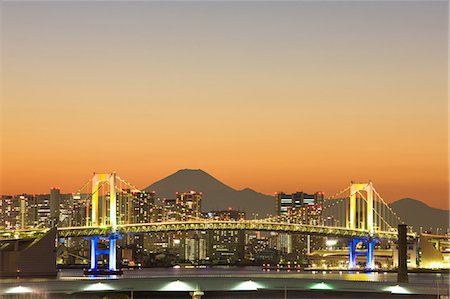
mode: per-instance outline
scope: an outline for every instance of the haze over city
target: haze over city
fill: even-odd
[[[381,3],[369,2],[240,2],[81,2],[7,2],[2,4],[2,70],[1,173],[0,194],[45,193],[53,186],[59,186],[63,192],[75,192],[95,172],[107,172],[115,170],[141,189],[182,168],[202,169],[236,189],[250,188],[269,195],[279,191],[292,192],[296,191],[333,193],[347,186],[350,181],[373,181],[388,203],[404,197],[416,198],[436,208],[448,209],[448,107],[447,102],[448,2],[385,2]]]

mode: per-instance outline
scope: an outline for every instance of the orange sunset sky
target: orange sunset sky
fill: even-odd
[[[249,187],[263,193],[302,191],[308,192],[323,191],[330,195],[346,187],[350,181],[373,181],[378,192],[389,202],[405,197],[417,198],[436,208],[448,208],[448,5],[447,1],[383,1],[213,2],[209,1],[169,2],[3,1],[1,5],[2,100],[1,105],[1,194],[45,193],[53,186],[60,186],[63,192],[74,192],[86,182],[94,172],[115,171],[141,189],[181,168],[202,169],[236,189]]]

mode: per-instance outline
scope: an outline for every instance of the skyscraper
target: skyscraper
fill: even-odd
[[[60,189],[56,187],[52,187],[50,191],[50,225],[53,226],[57,226],[59,221],[59,217],[60,207],[61,198]]]
[[[322,216],[324,193],[322,192],[317,192],[313,194],[309,194],[302,192],[297,192],[290,194],[280,192],[276,194],[276,200],[277,214],[283,222],[311,225],[322,225]],[[302,235],[294,235],[278,234],[277,248],[283,252],[288,254],[293,253],[297,255],[297,257],[304,257],[313,250],[321,248],[322,240],[320,237],[314,237]]]
[[[245,231],[241,230],[236,231],[232,230],[213,230],[208,232],[209,234],[209,239],[208,256],[212,261],[220,263],[232,263],[242,261],[244,260],[245,240]],[[216,220],[227,221],[238,221],[245,220],[245,212],[228,209],[229,210],[207,212],[209,218]]]
[[[155,192],[136,191],[132,193],[133,219],[133,223],[147,223],[152,222],[152,213],[155,202]]]
[[[195,218],[201,218],[201,210],[202,192],[191,191],[190,192],[176,193],[176,206],[178,210],[181,214],[181,220],[187,220]]]

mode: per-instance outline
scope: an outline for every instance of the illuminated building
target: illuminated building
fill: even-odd
[[[133,223],[133,212],[134,208],[133,197],[132,191],[129,189],[126,189],[122,190],[121,195],[116,201],[116,207],[117,215],[116,213],[117,223],[122,224],[128,224]],[[101,205],[98,207],[101,208]]]
[[[148,193],[143,191],[142,191],[132,193],[133,211],[133,223],[147,223],[152,222],[152,214],[155,210],[152,209],[155,203],[155,192]]]
[[[169,246],[169,234],[171,233],[164,232],[161,232],[157,233],[148,233],[144,235],[144,251],[148,252],[149,253],[160,253],[166,251]]]
[[[155,203],[155,192],[147,192],[138,190],[124,189],[122,191],[117,193],[116,208],[117,213],[116,215],[118,223],[122,224],[139,223],[146,223],[150,222],[151,216],[151,210]],[[109,193],[108,196],[109,199]]]
[[[149,214],[149,222],[161,222],[165,221],[166,217],[164,212],[164,208],[163,206],[153,205],[150,207]]]
[[[420,268],[443,269],[443,268],[448,269],[450,268],[450,235],[441,236],[437,235],[425,234],[420,234],[419,241],[419,249],[418,251],[419,255],[418,262]],[[412,252],[410,244],[408,244],[408,258],[412,259],[414,252]],[[393,252],[397,254],[397,250]]]
[[[286,221],[296,223],[311,224],[315,223],[320,224],[321,215],[321,211],[323,207],[324,196],[324,192],[317,192],[313,194],[309,194],[302,192],[298,192],[290,194],[286,194],[281,192],[276,194],[277,215],[285,219]]]
[[[241,230],[237,231],[227,230],[213,230],[209,232],[208,256],[210,260],[214,262],[227,264],[232,263],[239,262],[244,260],[245,232]],[[208,217],[216,220],[237,221],[245,220],[245,212],[228,209],[228,210],[208,212]]]
[[[69,226],[85,226],[88,224],[89,216],[88,210],[90,210],[90,202],[88,199],[89,195],[84,193],[85,194],[73,194],[72,197],[72,215],[70,220],[69,221]]]
[[[0,199],[0,227],[4,227],[7,229],[16,229],[36,227],[50,227],[50,219],[49,196],[48,194],[44,195],[35,195],[21,194],[23,195],[7,196],[2,196]]]
[[[50,215],[49,194],[40,194],[34,196],[35,202],[36,216],[38,217],[34,220],[37,222],[37,226],[49,227],[50,225]]]
[[[123,189],[122,192],[118,193],[116,203],[118,223],[147,223],[154,222],[153,216],[159,216],[160,213],[153,214],[158,211],[155,208],[155,192],[148,192],[137,190]],[[141,234],[137,234],[135,235],[129,235],[124,237],[118,243],[122,250],[131,250],[139,257],[143,255],[145,251],[145,236]],[[133,259],[128,259],[129,261],[133,261]]]
[[[28,203],[28,223],[29,227],[51,227],[56,225],[61,226],[67,226],[71,225],[74,208],[73,203],[73,194],[61,194],[59,188],[52,188],[49,194],[38,194],[26,196]]]
[[[183,259],[186,261],[190,261],[192,262],[197,261],[201,261],[206,260],[207,254],[207,239],[206,241],[207,233],[204,231],[194,231],[196,232],[186,233],[187,237],[183,240],[184,250],[184,254]]]
[[[61,198],[60,189],[55,187],[52,187],[50,191],[50,197],[49,201],[50,209],[50,226],[57,226],[59,219],[60,206]]]
[[[267,249],[269,246],[269,239],[266,237],[261,236],[261,232],[255,232],[247,231],[245,237],[245,260],[254,261],[256,260],[256,256],[260,253]]]
[[[417,268],[418,264],[420,263],[419,256],[419,248],[417,240],[413,240],[409,239],[407,241],[407,267],[411,269],[412,268]],[[398,245],[396,242],[391,244],[393,253],[392,261],[393,263],[393,267],[398,267]],[[427,249],[430,249],[430,244],[427,244],[426,239],[425,239],[421,237],[420,242],[421,240],[421,244],[420,246],[422,250],[422,252],[424,251],[428,252],[432,252],[433,250],[428,251]],[[422,267],[424,264],[422,259],[422,261]]]
[[[18,200],[12,196],[3,195],[0,199],[0,227],[7,229],[20,229],[20,200]]]
[[[58,217],[59,217],[58,223],[59,222],[58,226],[62,227],[69,226],[72,220],[71,217],[72,217],[73,209],[73,194],[60,194],[59,213]]]
[[[201,218],[201,210],[202,192],[191,191],[190,192],[176,193],[176,206],[180,215],[182,221],[188,220],[194,218]]]
[[[166,221],[182,220],[181,219],[179,209],[177,205],[176,204],[176,199],[169,199],[165,198],[163,202],[164,204],[165,214],[164,216]]]
[[[290,194],[280,192],[276,194],[276,200],[277,214],[282,222],[294,223],[310,225],[322,225],[322,216],[324,197],[324,192],[317,192],[313,194],[309,194],[302,192],[297,192]],[[276,248],[282,252],[288,254],[294,253],[299,258],[303,257],[312,252],[312,250],[321,249],[323,241],[321,237],[314,237],[302,235],[297,235],[279,234],[278,236]]]

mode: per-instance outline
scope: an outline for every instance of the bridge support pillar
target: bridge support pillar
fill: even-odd
[[[91,243],[90,262],[90,269],[91,271],[96,269],[98,264],[98,257],[97,253],[98,249],[98,236],[91,238]]]
[[[351,239],[349,245],[349,269],[352,270],[356,268],[356,247],[359,241],[359,239]]]
[[[91,258],[90,265],[90,269],[84,271],[85,274],[90,275],[111,275],[122,274],[122,270],[117,270],[116,263],[116,242],[118,238],[118,234],[112,233],[107,239],[109,242],[109,248],[100,250],[98,247],[99,237],[95,236],[91,238],[91,252],[90,254]],[[109,255],[109,261],[108,268],[99,268],[98,261],[98,255]]]
[[[113,271],[111,272],[117,271],[116,264],[116,244],[117,238],[116,234],[111,234],[109,238],[109,271]]]
[[[367,245],[366,262],[366,269],[370,270],[374,270],[375,268],[374,252],[375,240],[374,240],[370,238],[369,239],[366,244]]]
[[[358,255],[366,255],[366,270],[373,270],[375,267],[374,248],[376,243],[376,239],[370,238],[355,238],[350,240],[349,245],[349,270],[353,270],[357,269],[357,263],[356,263]],[[367,249],[366,252],[357,252],[356,248],[358,243],[363,242],[366,246]]]

